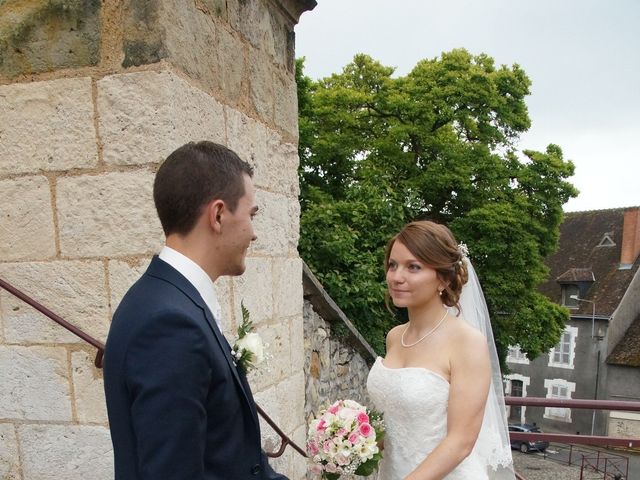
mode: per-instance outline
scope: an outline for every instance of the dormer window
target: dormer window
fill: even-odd
[[[616,245],[614,241],[613,240],[613,232],[608,232],[603,235],[603,236],[597,247],[615,247]]]
[[[562,305],[569,308],[575,309],[579,307],[579,303],[577,299],[571,296],[579,297],[579,289],[577,285],[573,284],[563,284],[562,287]]]

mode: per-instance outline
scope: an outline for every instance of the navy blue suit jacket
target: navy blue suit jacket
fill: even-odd
[[[287,480],[271,469],[261,448],[260,429],[254,401],[246,377],[233,366],[229,345],[217,326],[211,313],[195,288],[175,269],[155,256],[147,271],[128,291],[115,313],[106,344],[104,360],[104,382],[114,454],[116,480]]]

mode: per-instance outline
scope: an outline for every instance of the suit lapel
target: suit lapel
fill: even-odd
[[[214,335],[227,362],[235,380],[242,393],[249,408],[256,426],[259,428],[259,422],[255,405],[249,386],[244,375],[239,373],[237,368],[231,355],[231,347],[218,327],[212,314],[195,287],[181,274],[174,268],[165,262],[154,256],[146,273],[162,279],[172,284],[186,295],[201,309],[206,320]]]

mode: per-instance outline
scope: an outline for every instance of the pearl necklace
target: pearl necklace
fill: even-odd
[[[402,334],[401,339],[401,343],[403,347],[408,348],[416,345],[434,333],[441,325],[447,316],[448,314],[448,310],[446,310],[445,313],[439,322],[428,332],[418,340],[410,344],[406,344],[404,338],[405,340],[405,334],[409,327],[409,325],[405,328]]]

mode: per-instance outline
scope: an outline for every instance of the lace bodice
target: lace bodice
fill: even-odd
[[[379,480],[402,480],[423,461],[445,436],[447,431],[447,409],[449,390],[449,384],[446,379],[436,373],[423,368],[388,368],[383,364],[382,359],[378,356],[369,374],[367,388],[375,409],[383,412],[386,426],[383,457],[380,467]],[[488,480],[486,467],[475,451],[447,476],[445,480]]]

